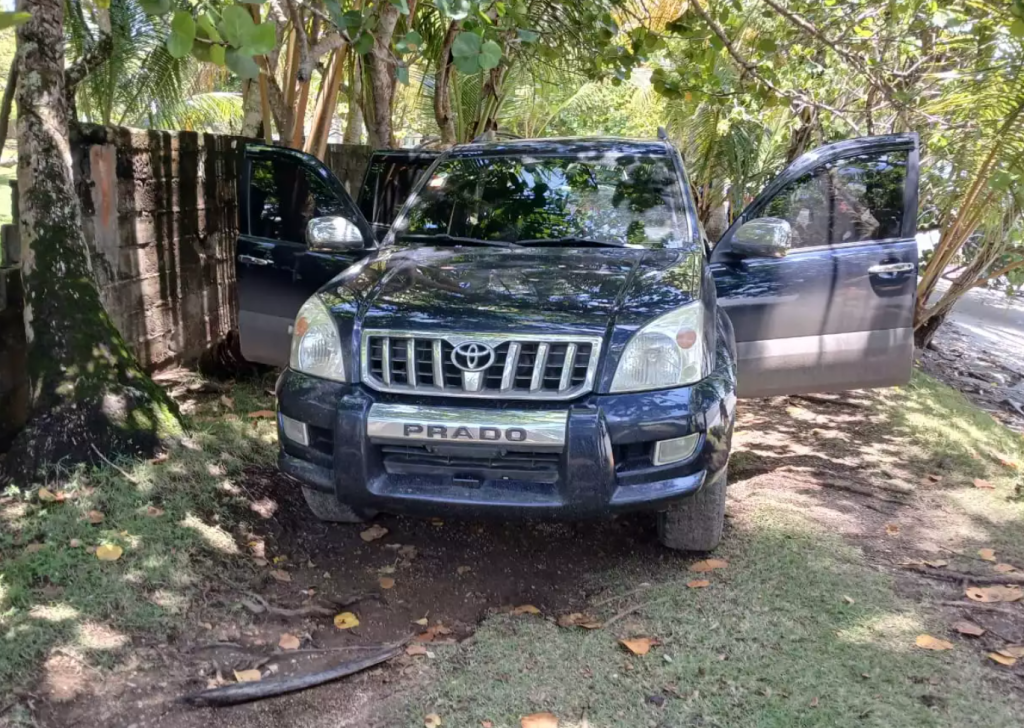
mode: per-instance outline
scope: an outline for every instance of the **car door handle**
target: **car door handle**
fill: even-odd
[[[238,256],[238,261],[244,263],[262,266],[272,265],[273,261],[264,258],[260,258],[243,254]]]
[[[913,271],[915,267],[914,263],[905,262],[899,263],[880,264],[872,266],[868,269],[868,273],[873,275],[880,274],[885,274],[907,272]]]

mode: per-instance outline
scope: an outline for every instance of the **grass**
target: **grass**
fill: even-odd
[[[231,395],[236,414],[226,417],[217,397],[210,395],[191,420],[190,440],[162,462],[123,463],[123,468],[106,467],[69,473],[47,488],[64,496],[63,502],[43,502],[39,491],[10,488],[0,500],[0,705],[6,690],[37,677],[37,669],[50,655],[69,650],[99,666],[112,666],[129,637],[141,636],[143,644],[159,644],[173,637],[203,585],[246,563],[236,555],[254,515],[234,481],[247,465],[274,463],[276,435],[273,419],[249,421],[245,413],[273,406],[265,392],[266,382],[236,386]],[[107,544],[123,548],[123,556],[115,562],[102,562],[88,550]],[[91,525],[86,514],[97,510],[105,516],[100,524]]]

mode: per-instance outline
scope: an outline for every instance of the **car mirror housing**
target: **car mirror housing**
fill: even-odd
[[[778,258],[785,257],[791,247],[792,237],[792,231],[789,222],[779,218],[767,217],[749,221],[742,225],[736,232],[731,241],[729,250],[740,257],[765,257]]]
[[[336,216],[326,216],[312,219],[308,222],[306,229],[306,241],[310,250],[356,250],[366,247],[366,242],[358,226],[344,217]]]

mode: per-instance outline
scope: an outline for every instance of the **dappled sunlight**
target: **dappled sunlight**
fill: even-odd
[[[883,645],[888,649],[897,652],[909,652],[914,651],[914,639],[926,629],[919,614],[909,611],[866,616],[857,622],[836,632],[837,639],[848,643],[874,646]]]
[[[81,648],[89,650],[108,651],[119,649],[130,642],[128,636],[109,627],[93,621],[86,621],[78,626],[76,642]]]
[[[32,607],[28,613],[30,618],[40,620],[44,620],[50,622],[63,622],[78,619],[80,615],[79,611],[70,605],[65,603],[60,604],[48,605],[38,604]]]
[[[150,601],[170,614],[180,614],[184,612],[188,605],[188,600],[180,594],[166,589],[157,589],[150,597]]]
[[[225,554],[235,555],[241,553],[232,536],[220,526],[207,524],[193,514],[189,514],[179,524],[198,533],[208,546]]]

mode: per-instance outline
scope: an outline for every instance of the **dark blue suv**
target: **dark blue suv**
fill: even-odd
[[[748,205],[718,242],[706,238],[680,156],[667,142],[612,139],[542,139],[461,145],[438,155],[381,158],[371,168],[372,188],[362,210],[387,209],[383,220],[367,218],[333,175],[318,161],[295,151],[258,146],[247,149],[238,262],[241,344],[247,359],[286,367],[278,383],[280,469],[299,483],[316,517],[350,523],[383,511],[445,515],[577,518],[648,508],[658,512],[659,538],[672,549],[711,550],[722,537],[728,460],[737,398],[882,386],[906,382],[911,372],[918,247],[915,243],[919,152],[916,135],[856,139],[823,147],[797,160]],[[398,169],[412,192],[402,206],[384,200],[388,171]]]

